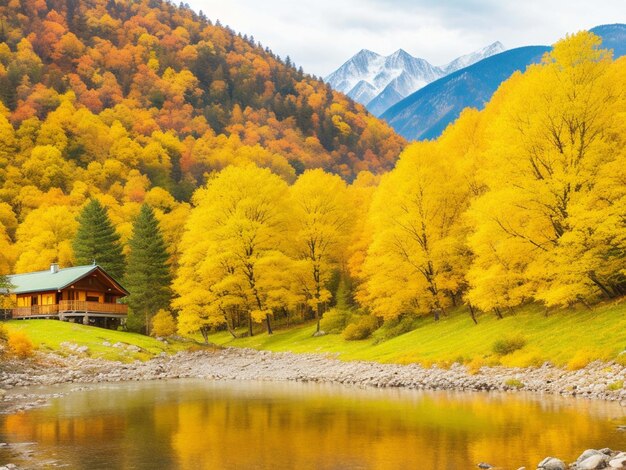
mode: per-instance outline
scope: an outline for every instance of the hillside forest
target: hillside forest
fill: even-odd
[[[94,198],[100,202],[120,238],[126,258],[132,255],[133,222],[147,206],[152,209],[167,250],[172,294],[170,308],[182,335],[224,328],[235,334],[256,334],[260,325],[271,334],[273,321],[288,324],[316,318],[317,330],[372,329],[384,322],[424,315],[439,319],[453,307],[466,306],[473,319],[481,311],[501,317],[530,302],[554,309],[580,304],[588,307],[602,299],[618,299],[626,295],[626,60],[613,58],[592,33],[581,32],[560,40],[542,62],[506,80],[482,112],[467,108],[438,140],[407,144],[385,124],[367,113],[363,108],[254,41],[185,8],[154,0],[136,2],[11,0],[0,11],[0,274],[46,269],[52,261],[68,267],[76,262],[74,250],[79,214]]]

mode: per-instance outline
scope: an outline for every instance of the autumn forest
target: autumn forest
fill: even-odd
[[[435,141],[407,143],[384,122],[369,114],[365,109],[256,41],[187,8],[156,0],[125,2],[110,0],[9,0],[0,10],[0,274],[46,269],[52,261],[66,267],[77,263],[73,248],[82,209],[95,199],[105,207],[129,257],[133,224],[143,205],[153,209],[169,256],[171,311],[181,334],[206,334],[213,329],[228,329],[234,336],[315,319],[317,331],[349,331],[356,339],[386,322],[413,316],[431,316],[435,321],[461,305],[475,319],[478,311],[501,317],[530,302],[552,310],[624,297],[626,288],[626,59],[614,60],[596,35],[582,31],[560,40],[542,62],[510,77],[481,112],[470,108]]]

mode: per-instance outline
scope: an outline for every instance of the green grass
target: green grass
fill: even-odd
[[[475,326],[466,311],[454,311],[436,323],[430,318],[419,319],[415,330],[385,341],[379,341],[385,332],[378,330],[370,339],[359,341],[346,341],[339,335],[313,337],[314,325],[308,324],[275,332],[271,337],[264,333],[250,337],[234,339],[226,332],[219,332],[211,335],[209,341],[219,345],[304,353],[312,352],[333,354],[344,360],[368,360],[384,362],[434,364],[446,365],[455,362],[470,363],[475,369],[482,365],[533,366],[548,361],[559,366],[567,366],[573,369],[581,367],[594,360],[615,360],[620,352],[626,350],[626,304],[597,306],[593,310],[583,309],[571,309],[545,315],[543,309],[537,306],[524,307],[500,320],[493,315],[482,315],[478,317],[479,324]],[[523,345],[518,349],[505,355],[498,355],[492,351],[495,343],[512,337],[525,339]],[[626,364],[626,354],[622,354],[619,360]]]
[[[483,365],[532,366],[548,361],[556,365],[576,370],[597,359],[608,361],[614,359],[626,365],[626,354],[618,355],[626,349],[626,304],[599,306],[593,309],[565,310],[545,316],[542,309],[536,306],[529,306],[499,320],[493,315],[478,316],[479,325],[474,325],[466,311],[456,310],[436,323],[430,317],[419,319],[414,330],[396,337],[386,340],[384,327],[367,340],[347,341],[339,334],[313,337],[314,322],[287,329],[278,329],[271,337],[262,332],[252,337],[234,339],[227,331],[210,334],[209,341],[218,345],[304,353],[323,353],[336,356],[343,360],[362,360],[397,363],[412,363],[448,365],[454,362],[466,362],[474,372]],[[61,343],[68,342],[88,346],[90,357],[127,361],[147,359],[162,352],[170,353],[195,347],[197,343],[171,342],[167,345],[150,337],[137,334],[110,330],[51,320],[15,320],[6,323],[9,330],[25,332],[39,349],[64,352]],[[494,346],[501,342],[508,342],[514,337],[521,347],[504,355],[494,352]],[[103,345],[106,341],[112,345],[118,342],[138,346],[142,351],[135,352]]]
[[[65,348],[61,347],[61,343],[68,342],[90,348],[86,354],[90,357],[123,361],[146,360],[163,352],[170,354],[189,348],[192,343],[174,342],[170,341],[166,344],[151,337],[133,333],[117,331],[54,320],[15,320],[5,323],[9,331],[23,331],[39,350],[45,351],[70,352]],[[118,342],[139,347],[141,350],[137,352],[122,348],[116,348],[112,345]],[[111,346],[106,346],[107,341]]]

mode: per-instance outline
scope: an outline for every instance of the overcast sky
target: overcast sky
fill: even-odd
[[[253,36],[282,57],[289,55],[296,64],[303,66],[306,72],[325,77],[362,48],[387,55],[401,48],[415,56],[424,58],[435,65],[445,64],[456,57],[500,40],[507,49],[525,45],[550,44],[568,33],[590,28],[601,24],[626,22],[626,0],[373,0],[186,0],[196,11],[201,10],[214,22],[216,18],[236,31]]]

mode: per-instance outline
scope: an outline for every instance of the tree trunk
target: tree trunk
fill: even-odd
[[[320,331],[320,325],[321,315],[320,311],[321,309],[321,305],[318,301],[317,306],[315,314],[316,312],[316,322],[317,324],[316,329],[316,333],[319,333]]]
[[[208,329],[206,326],[202,326],[200,329],[201,334],[204,340],[204,343],[208,345]]]
[[[234,327],[234,320],[233,316],[232,311],[225,311],[224,309],[220,309],[224,315],[226,321],[227,329],[229,332],[233,337],[233,338],[237,338],[237,336]]]
[[[268,335],[272,335],[273,333],[272,327],[271,324],[271,318],[269,314],[266,314],[266,318],[267,330]]]
[[[597,287],[610,299],[614,297],[614,296],[605,285],[601,283],[594,274],[592,274],[588,276]]]
[[[477,318],[476,320],[475,310],[472,304],[470,303],[468,303],[468,305],[470,313],[471,318],[475,325],[479,324],[478,323]]]
[[[495,308],[494,310],[498,319],[503,319],[503,316],[499,308]]]
[[[436,307],[433,309],[434,319],[435,321],[439,321],[440,317],[440,309]]]
[[[252,320],[251,313],[252,312],[248,311],[248,333],[249,337],[252,337],[253,335]]]

